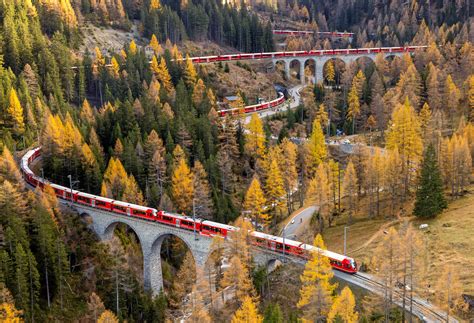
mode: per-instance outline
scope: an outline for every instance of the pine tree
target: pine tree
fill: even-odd
[[[307,143],[308,153],[308,160],[307,165],[308,163],[309,176],[314,175],[318,167],[325,159],[327,155],[327,150],[324,137],[323,131],[322,131],[320,122],[318,120],[314,120],[311,135]]]
[[[419,115],[420,125],[424,140],[425,139],[427,138],[428,130],[431,120],[431,111],[430,107],[426,101],[419,113]]]
[[[198,79],[198,80],[195,85],[193,90],[192,99],[193,104],[197,107],[202,103],[206,88],[205,90],[205,88],[204,81],[203,83],[202,79]]]
[[[418,189],[416,193],[416,200],[414,210],[414,214],[420,217],[433,217],[441,213],[443,209],[447,207],[447,204],[443,194],[443,185],[433,145],[429,145],[425,153],[418,182]]]
[[[23,187],[24,183],[22,176],[14,159],[11,153],[7,147],[3,145],[3,151],[0,157],[0,181],[6,180],[18,186]]]
[[[265,211],[266,200],[263,192],[261,186],[259,179],[255,175],[246,193],[244,203],[243,202],[244,208],[253,218],[256,224],[260,224],[262,220],[266,224],[268,224],[270,219],[269,218]]]
[[[184,158],[179,158],[176,166],[173,171],[171,181],[171,190],[174,204],[179,211],[183,212],[187,212],[191,211],[194,194],[193,179],[193,175],[186,162]]]
[[[326,250],[322,237],[318,234],[314,240],[313,246],[317,248],[311,251],[311,259],[306,263],[304,271],[300,278],[302,283],[302,287],[300,291],[300,298],[296,306],[303,311],[303,318],[309,320],[322,320],[328,314],[332,304],[332,294],[336,286],[330,282],[333,276],[332,268],[330,264],[329,258],[323,255],[321,250]]]
[[[89,125],[93,125],[95,123],[95,119],[94,112],[91,107],[87,99],[84,99],[80,113],[80,115],[81,119]]]
[[[9,123],[13,130],[16,135],[21,135],[25,131],[25,127],[23,115],[23,109],[18,98],[16,90],[12,88],[9,95],[9,104],[6,111],[9,119]]]
[[[454,120],[454,115],[459,104],[460,96],[460,91],[457,87],[455,83],[453,81],[451,75],[448,75],[445,82],[444,89],[444,104],[448,114],[450,117],[452,123]]]
[[[358,322],[358,314],[355,310],[355,299],[353,294],[349,287],[345,286],[341,292],[341,293],[335,300],[330,310],[327,318],[328,322],[332,322],[336,321],[341,320],[346,323],[354,323]]]
[[[251,119],[247,126],[247,133],[245,133],[245,150],[248,155],[255,158],[262,157],[265,153],[265,136],[262,122],[260,118],[257,113],[251,114]]]
[[[256,306],[252,300],[251,297],[247,296],[243,301],[242,306],[237,310],[232,318],[231,322],[234,323],[259,323],[263,322],[263,320],[260,314],[259,314]]]
[[[308,186],[307,193],[307,200],[314,203],[318,208],[318,213],[319,229],[322,233],[324,229],[324,222],[329,220],[329,205],[330,201],[329,190],[329,184],[326,166],[325,164],[321,163],[318,167],[314,176],[311,180]]]

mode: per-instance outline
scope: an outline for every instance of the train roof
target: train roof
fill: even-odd
[[[202,224],[211,226],[215,227],[232,231],[236,231],[236,228],[232,226],[215,222],[206,220],[202,222]]]
[[[315,251],[319,248],[301,242],[287,239],[285,239],[284,244],[287,245],[301,248],[305,250]],[[283,244],[283,238],[281,237],[271,235],[256,231],[255,231],[250,234],[253,236],[260,238],[277,242]],[[352,258],[337,253],[322,249],[322,253],[329,258],[341,261],[345,259],[350,259]]]
[[[91,194],[83,192],[78,192],[78,195],[81,196],[88,198],[90,198],[106,202],[111,203],[115,201],[116,200],[111,199],[106,197],[98,196]]]
[[[121,206],[124,207],[128,207],[139,210],[143,211],[147,211],[154,208],[139,206],[141,205],[132,204],[127,202],[115,200],[113,200],[107,199],[109,200],[115,205]],[[102,199],[101,197],[100,199]]]

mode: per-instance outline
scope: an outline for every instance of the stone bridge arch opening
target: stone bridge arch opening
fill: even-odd
[[[123,265],[130,269],[141,284],[144,284],[143,265],[144,267],[144,256],[142,243],[138,234],[138,230],[129,224],[119,221],[110,223],[105,230],[104,235],[106,238],[106,243],[108,243],[112,254],[120,262],[126,262]]]
[[[161,290],[170,296],[171,305],[177,306],[191,290],[196,281],[198,264],[189,242],[177,235],[170,233],[159,235],[152,244],[149,260],[150,263],[148,268],[151,287],[154,293]]]
[[[278,60],[274,62],[274,71],[279,74],[284,78],[286,79],[288,78],[287,71],[286,62],[283,60]]]
[[[341,84],[342,76],[346,69],[346,62],[340,58],[336,57],[335,58],[331,58],[329,59],[325,62],[320,67],[322,70],[322,75],[324,82],[325,85],[334,86],[338,86]],[[334,68],[334,82],[330,82],[328,79],[328,67],[331,62]]]
[[[295,78],[301,81],[304,76],[304,63],[297,59],[294,59],[290,61],[289,66],[289,79]]]
[[[310,58],[304,61],[304,83],[309,84],[315,84],[316,82],[316,68],[317,70],[316,62],[314,59]]]

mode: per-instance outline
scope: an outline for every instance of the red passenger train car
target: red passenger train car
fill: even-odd
[[[230,232],[238,230],[239,229],[232,226],[201,219],[195,219],[183,215],[161,211],[152,208],[115,200],[82,192],[49,182],[42,178],[35,175],[28,165],[41,155],[41,148],[37,148],[27,152],[21,160],[21,171],[26,182],[33,187],[38,187],[43,188],[47,185],[51,187],[58,198],[66,201],[70,201],[77,204],[113,213],[118,215],[127,216],[160,223],[181,229],[195,232],[200,235],[213,237],[216,236],[227,238]],[[349,273],[353,273],[357,272],[357,266],[355,262],[352,258],[344,256],[325,250],[320,250],[312,246],[291,240],[285,240],[282,238],[254,231],[250,233],[250,240],[253,245],[275,252],[283,253],[283,247],[286,254],[298,257],[304,259],[309,259],[312,251],[318,251],[328,257],[333,268]]]

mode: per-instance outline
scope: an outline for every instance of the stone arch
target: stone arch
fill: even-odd
[[[149,250],[148,261],[148,265],[145,269],[145,278],[148,284],[147,284],[152,290],[154,294],[156,294],[163,289],[163,276],[161,262],[161,251],[163,242],[168,238],[175,237],[181,240],[184,244],[191,254],[194,260],[196,270],[202,267],[207,259],[206,255],[203,260],[196,253],[193,249],[191,243],[194,238],[190,239],[176,232],[174,233],[164,233],[157,236],[152,243]]]
[[[103,232],[98,234],[100,235],[102,240],[107,240],[111,239],[118,224],[123,224],[130,228],[134,232],[138,239],[140,244],[142,239],[140,237],[138,228],[135,227],[132,223],[127,221],[128,222],[118,220],[114,220],[109,223],[105,228]]]
[[[326,73],[327,69],[327,65],[330,61],[333,62],[335,70],[335,81],[336,85],[340,84],[342,75],[347,67],[347,61],[340,57],[333,57],[328,59],[320,66],[321,72],[321,80],[319,80],[323,82],[325,81],[327,76]]]
[[[295,77],[300,80],[304,80],[302,78],[302,74],[304,66],[304,61],[303,61],[299,59],[295,58],[289,60],[289,77],[291,78],[294,73],[295,75]]]
[[[287,80],[288,78],[288,76],[289,70],[287,61],[283,59],[275,59],[273,63],[275,72],[280,72]]]
[[[314,58],[308,58],[303,61],[304,71],[304,77],[305,77],[303,81],[305,83],[308,81],[312,83],[316,83],[317,61]]]

